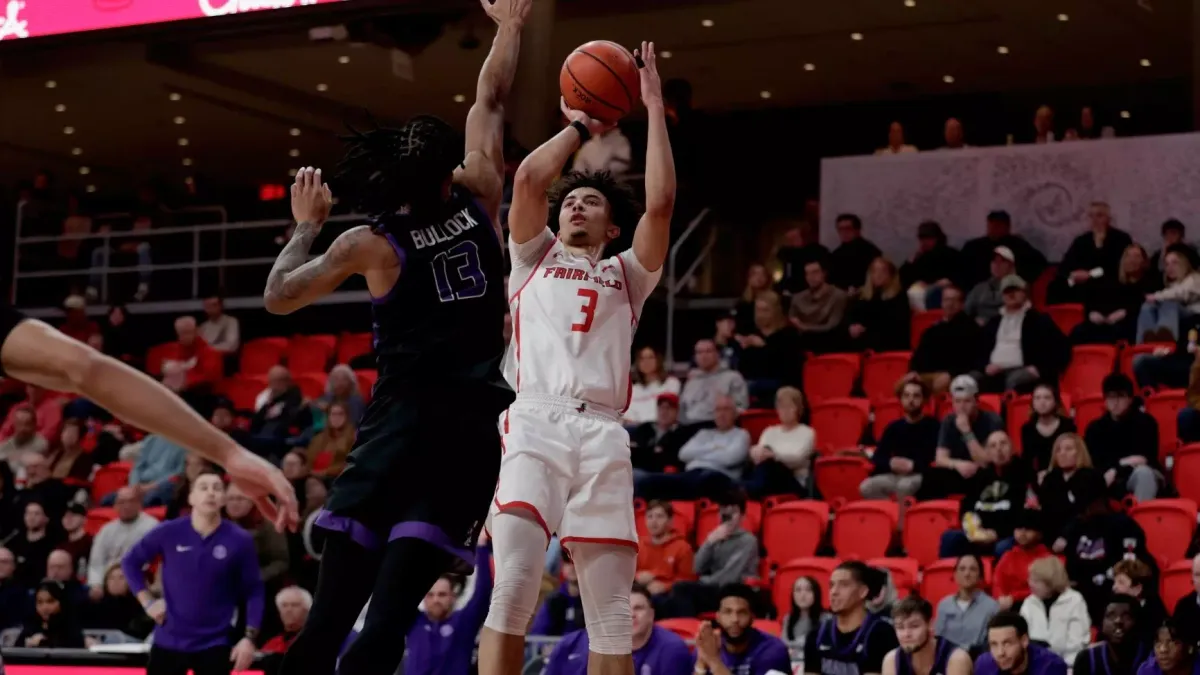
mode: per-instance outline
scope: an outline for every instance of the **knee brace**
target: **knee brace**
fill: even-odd
[[[578,576],[581,596],[591,652],[607,655],[624,655],[632,653],[632,620],[630,606],[630,594],[636,572],[637,556],[633,548],[620,545],[576,542],[570,545],[570,553]]]
[[[497,632],[512,635],[525,635],[537,602],[545,560],[546,536],[541,526],[531,518],[517,512],[494,514],[490,527],[495,561],[495,578],[490,607],[485,626]]]

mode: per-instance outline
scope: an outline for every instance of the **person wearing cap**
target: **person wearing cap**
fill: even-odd
[[[679,450],[690,437],[689,430],[678,423],[680,399],[676,393],[663,392],[656,397],[656,420],[639,425],[630,434],[630,444],[631,458],[635,476],[651,473],[661,473],[669,467],[682,471],[683,465],[679,460]]]
[[[1106,203],[1098,201],[1089,205],[1087,212],[1089,230],[1075,238],[1064,255],[1058,269],[1058,277],[1050,289],[1050,300],[1055,303],[1074,302],[1082,298],[1083,288],[1094,280],[1105,277],[1114,277],[1119,273],[1120,260],[1125,248],[1133,243],[1130,235],[1112,224],[1111,207]]]
[[[978,366],[975,377],[982,390],[990,392],[1029,391],[1040,380],[1056,382],[1069,363],[1071,356],[1071,345],[1051,317],[1032,308],[1028,300],[1026,282],[1016,275],[1010,275],[1001,280],[1000,287],[1004,304],[999,314],[988,321],[983,327]]]
[[[1053,554],[1043,542],[1042,536],[1041,515],[1038,511],[1024,510],[1017,516],[1013,536],[1016,545],[1001,556],[996,564],[993,574],[992,589],[998,604],[1002,610],[1015,609],[1030,594],[1028,569],[1030,564],[1036,560]]]
[[[1105,377],[1102,383],[1106,413],[1088,424],[1084,436],[1095,467],[1103,475],[1113,497],[1120,500],[1130,493],[1140,502],[1155,498],[1163,481],[1158,459],[1159,449],[1159,428],[1155,418],[1141,409],[1132,380],[1122,373],[1114,373]]]
[[[1004,246],[1014,253],[1017,264],[1017,274],[1026,279],[1038,279],[1048,264],[1044,255],[1023,238],[1012,233],[1011,217],[1005,210],[995,210],[988,214],[986,220],[986,235],[967,241],[961,249],[962,263],[962,287],[968,289],[987,278],[987,269],[997,246]]]
[[[948,245],[946,236],[939,223],[932,221],[924,221],[917,228],[918,247],[913,256],[901,266],[899,272],[903,287],[908,290],[908,295],[915,308],[928,310],[940,308],[941,298],[944,289],[953,286],[959,275],[961,267],[961,257],[960,252]]]
[[[981,325],[999,314],[1001,308],[1004,304],[1001,283],[1005,278],[1014,275],[1016,267],[1014,252],[1006,246],[997,246],[989,266],[990,276],[985,280],[978,283],[971,289],[966,298],[965,311]]]
[[[1175,342],[1181,333],[1181,326],[1200,313],[1200,273],[1196,269],[1197,261],[1195,253],[1182,244],[1177,244],[1166,250],[1165,257],[1166,271],[1164,277],[1167,287],[1159,291],[1147,294],[1138,314],[1135,334],[1138,342]]]
[[[973,478],[980,468],[988,463],[989,457],[984,444],[991,434],[1004,429],[1004,422],[997,413],[980,409],[978,398],[979,389],[975,380],[969,375],[960,375],[951,384],[952,410],[942,421],[935,453],[934,468],[927,472],[923,482],[924,491],[933,496],[944,496],[952,494],[964,494],[969,480]]]

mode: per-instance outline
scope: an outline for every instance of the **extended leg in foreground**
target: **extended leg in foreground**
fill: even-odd
[[[495,580],[489,613],[482,631],[479,652],[479,675],[521,675],[524,666],[525,638],[538,597],[548,539],[542,526],[526,513],[516,510],[495,514],[490,527],[496,564]]]
[[[573,542],[568,546],[577,571],[589,642],[588,675],[633,675],[634,669],[632,654],[632,617],[630,607],[630,593],[636,572],[637,552],[631,546],[586,542]]]

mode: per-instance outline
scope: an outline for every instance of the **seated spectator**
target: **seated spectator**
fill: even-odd
[[[559,588],[548,595],[535,616],[528,634],[542,636],[560,636],[585,628],[582,602],[577,575],[573,563],[564,561],[562,565],[561,574],[563,580]]]
[[[90,551],[93,544],[93,537],[86,532],[86,508],[82,503],[75,502],[70,504],[61,519],[62,530],[65,534],[65,539],[59,544],[59,549],[67,553],[74,569],[81,578],[86,576]]]
[[[990,275],[986,280],[978,282],[967,294],[964,311],[981,326],[997,316],[1004,305],[1001,283],[1006,277],[1015,276],[1016,260],[1012,250],[1004,246],[997,246],[991,259],[990,268]]]
[[[1193,590],[1183,597],[1179,599],[1172,610],[1172,616],[1177,625],[1200,628],[1200,554],[1192,558],[1192,571],[1191,575]]]
[[[63,305],[65,319],[59,327],[60,332],[80,342],[87,343],[90,336],[100,332],[100,328],[95,322],[88,318],[87,311],[87,301],[82,295],[70,295],[64,300]]]
[[[424,600],[424,612],[417,617],[407,636],[405,658],[409,661],[404,671],[410,673],[432,672],[436,669],[446,673],[469,673],[476,639],[487,615],[491,600],[493,584],[491,551],[487,534],[481,533],[475,551],[475,584],[469,598],[460,608],[454,609],[460,593],[455,589],[457,579],[447,575],[440,577],[426,594]]]
[[[836,231],[840,243],[831,253],[828,259],[829,267],[829,282],[852,295],[858,290],[866,277],[871,263],[883,254],[877,246],[862,236],[862,220],[855,214],[842,214],[836,217]],[[811,288],[812,280],[808,279]]]
[[[930,672],[943,672],[947,675],[969,675],[972,671],[972,660],[967,651],[941,638],[935,638],[932,631],[933,608],[928,601],[918,596],[910,596],[894,604],[890,616],[894,625],[899,645],[884,658],[883,675],[900,675],[913,672],[924,664],[930,664]]]
[[[307,460],[313,474],[322,477],[335,478],[345,469],[346,461],[355,441],[356,430],[345,404],[336,402],[329,406],[325,428],[314,436],[307,449]]]
[[[185,464],[188,454],[186,450],[163,437],[152,434],[144,438],[136,461],[129,474],[128,485],[141,500],[145,507],[165,505],[173,498],[177,485],[177,477],[184,472]],[[106,506],[113,506],[118,495],[114,492],[106,496],[101,502]]]
[[[293,585],[282,589],[275,596],[275,602],[282,624],[282,632],[268,640],[262,647],[260,651],[266,654],[284,654],[294,641],[305,624],[313,602],[310,592],[298,586]]]
[[[252,435],[256,453],[269,458],[282,456],[286,451],[285,441],[291,434],[292,426],[301,425],[304,409],[304,397],[298,386],[293,382],[290,372],[284,366],[273,366],[268,373],[268,388],[261,393],[256,400],[256,411],[250,421],[250,431]]]
[[[974,375],[982,390],[992,392],[1029,391],[1039,379],[1055,382],[1068,365],[1071,357],[1070,345],[1051,317],[1032,308],[1028,300],[1025,281],[1013,275],[1000,282],[1004,304],[999,315],[989,320],[982,329],[981,349],[977,366],[981,372]]]
[[[1139,501],[1149,501],[1157,496],[1161,480],[1158,463],[1159,432],[1155,418],[1140,409],[1140,402],[1135,399],[1133,383],[1125,374],[1115,373],[1105,377],[1102,385],[1106,403],[1107,413],[1089,424],[1085,436],[1092,459],[1110,487],[1112,496],[1119,499],[1130,493]]]
[[[61,538],[59,533],[51,527],[52,522],[41,502],[30,501],[25,504],[23,528],[5,544],[14,555],[16,560],[15,580],[27,587],[32,588],[46,576],[46,566],[49,555],[57,546]]]
[[[937,481],[937,486],[926,486],[930,495],[964,494],[968,482],[989,459],[983,444],[993,432],[1004,430],[1004,422],[996,413],[979,409],[977,382],[971,376],[963,375],[955,378],[951,385],[952,411],[942,420],[935,455],[934,469],[927,473],[924,482]]]
[[[1084,294],[1084,308],[1086,319],[1071,332],[1071,339],[1076,344],[1110,344],[1120,341],[1133,342],[1139,339],[1137,324],[1146,296],[1161,287],[1156,274],[1152,273],[1148,265],[1146,252],[1139,244],[1135,243],[1126,248],[1122,256],[1118,275],[1114,278],[1102,278],[1087,287]]]
[[[701,340],[696,343],[694,356],[697,367],[690,372],[680,395],[680,421],[688,425],[711,425],[715,417],[716,402],[723,397],[730,397],[734,402],[739,412],[749,408],[749,396],[746,383],[741,374],[722,366],[719,354],[714,343],[710,340]]]
[[[1058,277],[1050,289],[1051,302],[1059,303],[1079,301],[1086,286],[1106,277],[1112,278],[1118,276],[1120,260],[1124,251],[1133,241],[1129,235],[1112,224],[1110,205],[1103,202],[1093,202],[1088,209],[1089,230],[1075,238],[1064,255],[1058,269]]]
[[[1066,569],[1057,557],[1049,556],[1034,561],[1030,566],[1028,575],[1030,594],[1021,605],[1020,615],[1028,622],[1030,639],[1047,645],[1050,650],[1068,662],[1074,662],[1076,655],[1086,648],[1090,641],[1091,622],[1084,597],[1072,587]]]
[[[807,288],[793,295],[788,314],[790,322],[799,330],[808,350],[817,353],[837,351],[844,334],[838,330],[842,328],[850,298],[844,290],[825,281],[827,270],[825,261],[817,260],[806,263],[804,269]]]
[[[164,374],[166,362],[177,362],[183,369],[185,376],[185,390],[207,391],[223,378],[223,356],[206,343],[197,333],[196,320],[188,315],[177,319],[175,325],[177,341],[165,346],[162,363],[146,363],[147,369],[152,374]]]
[[[799,222],[796,226],[789,229],[784,233],[782,243],[777,253],[777,258],[782,268],[782,277],[778,285],[779,291],[787,297],[807,288],[807,282],[805,276],[805,266],[810,262],[817,260],[829,260],[830,251],[819,243],[816,229],[813,224],[806,219]],[[748,301],[753,298],[744,298]]]
[[[681,382],[676,378],[668,374],[661,354],[652,347],[647,346],[639,349],[632,373],[632,385],[629,406],[624,415],[623,421],[629,427],[652,423],[658,418],[657,411],[660,394],[669,393],[679,396],[681,389]]]
[[[874,259],[849,311],[848,332],[855,350],[870,350],[875,352],[906,351],[910,349],[911,327],[911,308],[894,264],[882,256]]]
[[[1055,441],[1048,468],[1041,477],[1036,495],[1047,541],[1056,541],[1067,525],[1082,515],[1085,505],[1103,495],[1092,495],[1087,492],[1103,484],[1100,474],[1094,467],[1086,442],[1077,433],[1065,433]]]
[[[737,340],[736,321],[734,315],[721,315],[716,318],[714,335],[712,339],[718,351],[722,367],[729,369],[737,369],[742,347]]]
[[[756,327],[755,316],[755,302],[760,293],[771,291],[771,278],[765,264],[755,263],[748,268],[746,285],[733,310],[731,315],[735,320],[734,333],[741,335],[749,335],[755,332]]]
[[[40,504],[43,511],[53,523],[57,523],[65,510],[67,503],[77,497],[76,490],[65,485],[62,480],[54,478],[50,475],[49,463],[44,455],[29,454],[24,460],[26,475],[24,488],[16,493],[15,506],[18,514],[24,514],[27,503],[36,502]]]
[[[126,362],[134,362],[134,353],[137,349],[137,340],[128,323],[128,313],[124,304],[112,303],[109,308],[104,325],[101,330],[105,354]]]
[[[754,466],[746,482],[746,488],[752,499],[760,499],[770,495],[789,494],[804,496],[809,495],[811,480],[811,464],[815,450],[816,439],[814,430],[803,421],[808,417],[802,390],[788,385],[778,390],[775,395],[775,407],[781,423],[766,428],[762,433],[757,444],[750,449],[749,454]]]
[[[1031,641],[1028,622],[1017,612],[1008,611],[999,613],[987,624],[987,650],[976,660],[974,672],[978,675],[999,675],[1004,672],[1016,675],[1067,675],[1068,669],[1066,662],[1051,650]]]
[[[1147,294],[1138,315],[1136,329],[1136,337],[1139,343],[1150,342],[1175,342],[1180,336],[1182,322],[1200,313],[1200,274],[1197,270],[1193,251],[1182,245],[1177,245],[1166,252],[1165,289]]]
[[[754,628],[756,595],[751,588],[741,583],[731,583],[720,589],[717,622],[720,628],[720,638],[716,634],[711,624],[702,624],[696,637],[696,674],[703,668],[709,675],[717,675],[723,672],[734,672],[747,675],[767,675],[780,672],[788,673],[791,666],[790,654],[785,644],[778,638]]]
[[[1183,223],[1176,219],[1172,218],[1163,223],[1160,230],[1162,242],[1161,246],[1149,259],[1148,265],[1153,272],[1161,274],[1166,271],[1165,253],[1173,246],[1182,245],[1190,251],[1191,259],[1196,259],[1197,254],[1195,247],[1186,242],[1186,228]]]
[[[902,265],[899,272],[903,288],[907,289],[907,295],[914,309],[921,311],[940,308],[944,290],[955,285],[962,263],[959,251],[947,245],[947,238],[939,224],[933,220],[920,223],[917,231],[918,247],[912,258]]]
[[[197,327],[197,331],[200,338],[214,350],[224,355],[236,354],[240,346],[240,324],[237,318],[225,314],[223,298],[217,294],[204,299],[205,321]]]
[[[146,615],[145,611],[130,590],[118,561],[109,565],[104,574],[99,594],[93,595],[83,609],[81,624],[83,628],[91,630],[115,630],[136,638],[143,638],[149,634],[153,626],[153,620]]]
[[[15,578],[16,564],[16,558],[12,551],[4,547],[0,547],[0,631],[20,626],[33,607],[33,595],[31,589]]]
[[[936,420],[923,414],[928,390],[922,380],[905,381],[901,386],[899,394],[903,417],[888,424],[881,435],[872,458],[874,465],[873,475],[862,482],[859,489],[863,499],[885,500],[895,498],[903,505],[907,497],[915,496],[921,488],[924,473],[934,461],[941,426]]]
[[[781,637],[793,652],[803,649],[808,636],[814,634],[819,624],[833,616],[822,607],[822,590],[818,581],[812,577],[798,577],[793,584],[790,600],[790,608],[780,621],[783,628]]]
[[[804,652],[804,673],[883,673],[882,663],[887,653],[897,646],[895,631],[884,618],[870,612],[867,606],[869,599],[879,596],[884,577],[860,561],[847,561],[839,564],[830,575],[830,607],[833,617],[820,625],[813,639],[806,640]]]
[[[999,608],[1003,610],[1016,609],[1030,593],[1029,580],[1029,566],[1034,561],[1053,554],[1043,542],[1041,516],[1037,511],[1024,510],[1018,518],[1014,532],[1015,546],[999,558],[993,573],[993,588]]]
[[[660,673],[664,675],[687,675],[692,672],[693,658],[686,643],[675,633],[654,623],[655,611],[645,588],[635,583],[630,595],[630,603],[632,622],[632,654],[635,673]],[[589,649],[587,630],[579,630],[567,635],[555,645],[542,675],[585,675],[587,668]]]
[[[1187,675],[1197,671],[1196,642],[1193,636],[1197,630],[1192,626],[1185,626],[1175,619],[1168,619],[1154,630],[1155,639],[1152,644],[1153,656],[1138,668],[1137,675]]]
[[[356,374],[350,367],[344,364],[337,364],[329,373],[325,393],[319,398],[313,402],[314,406],[323,411],[328,412],[329,406],[336,402],[343,404],[351,422],[356,424],[362,418],[366,408],[366,402],[360,390]]]
[[[1047,262],[1043,254],[1022,237],[1012,233],[1011,217],[1006,211],[992,211],[986,217],[986,235],[967,241],[962,248],[962,288],[969,289],[987,278],[990,261],[994,258],[996,247],[1004,247],[1013,252],[1016,263],[1015,273],[1023,279],[1035,280],[1039,278],[1046,266]]]
[[[887,155],[911,153],[915,153],[919,151],[917,147],[913,145],[905,143],[904,130],[900,122],[894,120],[889,127],[888,141],[888,145],[878,149],[875,154],[878,155]]]
[[[941,395],[947,391],[953,378],[971,371],[975,366],[981,332],[980,326],[964,312],[962,291],[953,285],[943,289],[941,297],[943,318],[925,330],[916,346],[909,364],[910,372],[904,377],[905,381],[920,378],[928,387],[933,395]]]
[[[758,575],[759,552],[757,537],[743,527],[746,498],[745,493],[732,489],[717,500],[719,504],[721,524],[713,529],[697,551],[694,560],[694,571],[698,578],[694,581],[677,581],[672,587],[669,598],[661,607],[664,617],[695,617],[701,613],[717,610],[720,604],[720,589],[727,584],[736,583]]]
[[[670,502],[654,500],[648,504],[644,516],[647,533],[639,538],[635,581],[645,587],[647,593],[656,597],[666,595],[676,581],[694,579],[693,567],[694,553],[687,539],[672,529],[673,508]]]
[[[1154,571],[1145,563],[1136,559],[1126,559],[1114,564],[1112,572],[1113,576],[1112,591],[1114,595],[1126,595],[1136,600],[1141,628],[1139,642],[1147,646],[1153,641],[1153,627],[1160,626],[1169,616],[1166,607],[1159,595]]]
[[[47,440],[55,437],[61,424],[62,418],[63,399],[55,393],[35,385],[26,385],[27,398],[11,408],[0,428],[0,440],[7,439],[16,434],[16,418],[20,411],[32,409],[35,417],[36,433]]]
[[[87,588],[79,581],[73,559],[69,553],[60,549],[56,549],[49,554],[46,563],[46,579],[59,582],[64,585],[66,592],[65,601],[70,604],[73,615],[78,616],[88,598]]]
[[[800,334],[788,321],[783,313],[780,299],[775,293],[768,291],[759,294],[755,304],[755,332],[745,335],[738,334],[735,338],[741,348],[737,366],[748,385],[752,406],[763,407],[765,401],[770,401],[781,386],[796,386],[802,384],[804,352]]]
[[[635,483],[635,492],[644,498],[677,500],[707,498],[711,499],[732,489],[742,477],[743,466],[748,458],[750,437],[747,431],[735,426],[738,411],[732,398],[725,396],[717,399],[715,410],[716,427],[698,430],[680,449],[679,458],[686,465],[683,472],[671,474],[647,474]]]
[[[55,479],[78,481],[84,483],[88,482],[91,476],[93,465],[91,454],[84,451],[80,443],[85,432],[83,419],[71,418],[65,420],[54,444],[47,454],[51,475]]]
[[[989,461],[968,481],[966,496],[960,505],[962,528],[948,530],[942,535],[939,553],[941,558],[958,557],[970,551],[988,555],[1001,556],[1014,545],[1013,534],[1024,504],[1025,495],[1031,483],[1025,464],[1019,460],[1015,461],[1011,440],[1004,431],[995,431],[988,437],[986,449]]]
[[[132,485],[118,489],[114,503],[117,519],[110,521],[100,528],[95,537],[89,556],[87,572],[87,582],[93,599],[98,598],[103,592],[105,572],[113,565],[118,565],[126,552],[158,524],[158,520],[142,511],[141,500]]]
[[[657,417],[655,421],[640,425],[630,432],[631,459],[635,480],[647,474],[663,472],[668,466],[682,471],[683,465],[679,460],[679,451],[694,431],[679,425],[679,397],[668,392],[659,395],[657,401]]]
[[[1052,385],[1044,382],[1035,386],[1032,394],[1031,415],[1021,428],[1022,456],[1034,472],[1041,478],[1051,464],[1052,451],[1058,438],[1066,434],[1076,433],[1074,419],[1064,414],[1064,408],[1057,389]]]
[[[61,582],[46,580],[38,584],[35,596],[35,613],[29,618],[17,639],[16,644],[28,648],[57,649],[82,649],[85,645],[82,631],[66,597],[67,591]]]
[[[14,406],[10,415],[13,422],[13,434],[0,443],[0,462],[6,462],[14,475],[23,476],[25,472],[24,458],[30,454],[44,455],[48,448],[47,439],[37,432],[35,413],[32,407],[27,404],[19,404]]]

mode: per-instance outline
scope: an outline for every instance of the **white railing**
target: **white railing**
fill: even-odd
[[[681,275],[677,270],[678,258],[681,248],[711,214],[711,209],[706,207],[690,222],[685,230],[672,245],[669,252],[666,284],[667,288],[666,308],[667,312],[665,360],[669,368],[674,364],[673,352],[675,327],[675,319],[678,294],[690,284],[697,270],[711,252],[716,242],[715,236],[710,236],[697,256]]]

